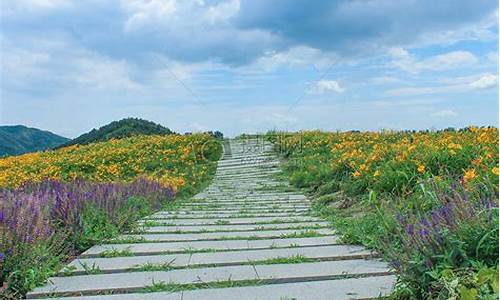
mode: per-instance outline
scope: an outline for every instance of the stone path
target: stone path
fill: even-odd
[[[368,299],[388,295],[392,289],[395,279],[386,264],[377,259],[373,253],[359,246],[341,244],[328,223],[312,215],[309,200],[275,175],[279,173],[279,160],[272,152],[271,145],[258,140],[231,140],[225,147],[224,156],[219,162],[215,179],[207,189],[173,211],[161,211],[139,222],[138,230],[123,235],[107,244],[94,246],[68,265],[57,277],[51,278],[48,284],[29,293],[27,298],[60,298],[68,300],[143,299],[233,299],[244,300],[307,299]]]

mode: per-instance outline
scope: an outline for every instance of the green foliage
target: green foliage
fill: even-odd
[[[7,294],[3,295],[7,298],[20,298],[26,293],[44,282],[50,277],[56,275],[55,271],[61,266],[63,258],[59,255],[62,251],[64,247],[59,239],[55,238],[54,239],[41,242],[35,245],[24,244],[16,247],[16,251],[10,254],[1,266],[3,274],[8,274],[3,280],[8,286]]]
[[[0,126],[0,156],[18,155],[26,153],[50,149],[60,145],[68,141],[68,139],[57,135],[47,131],[43,131],[38,129],[26,127],[21,125],[15,126]]]

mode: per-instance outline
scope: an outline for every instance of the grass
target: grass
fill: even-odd
[[[106,241],[105,244],[125,244],[142,243],[146,242],[146,240],[145,238],[141,237],[123,237],[119,238],[116,238]],[[147,242],[151,242],[149,241],[148,241]]]
[[[146,293],[157,292],[176,292],[203,289],[229,288],[234,287],[239,287],[256,286],[264,284],[264,281],[260,280],[246,280],[238,281],[227,280],[223,281],[202,283],[182,284],[173,283],[157,282],[153,282],[152,285],[143,288],[140,292]]]
[[[161,271],[165,271],[185,269],[195,269],[211,267],[218,267],[218,264],[201,264],[181,266],[174,266],[174,260],[168,262],[159,264],[146,263],[142,265],[136,266],[126,270],[132,272],[140,272]],[[310,258],[298,254],[286,257],[277,257],[268,259],[260,260],[252,260],[241,262],[239,262],[239,265],[262,265],[285,264],[290,264],[309,263],[322,261],[320,259]],[[207,248],[207,252],[211,252]]]
[[[133,252],[128,248],[120,250],[116,249],[110,249],[105,251],[100,254],[102,256],[100,257],[106,258],[121,257],[134,256]]]
[[[206,228],[198,230],[181,230],[181,229],[169,231],[159,231],[149,232],[145,230],[134,230],[133,234],[142,233],[167,234],[199,234],[204,233],[227,232],[235,232],[256,231],[279,230],[298,230],[305,229],[303,230],[312,229],[310,230],[317,229],[328,228],[328,226],[320,225],[305,225],[295,226],[291,225],[287,227],[267,227],[260,225],[262,226],[255,227],[248,229],[216,229],[218,228],[212,229],[206,229]]]
[[[172,250],[158,251],[150,254],[153,255],[159,255],[182,254],[189,254],[202,253],[223,252],[240,251],[244,251],[248,250],[247,248],[237,249],[231,249],[223,248],[219,249],[215,248],[185,248],[181,250]],[[278,246],[274,243],[267,247],[252,248],[252,250],[278,249],[297,248],[301,247],[300,244],[292,243],[286,246]],[[96,257],[101,257],[100,255],[96,255]]]
[[[317,231],[308,229],[299,232],[295,232],[291,233],[283,234],[280,235],[280,238],[305,238],[314,237],[329,236],[327,235],[318,233]]]
[[[86,263],[80,263],[80,264],[84,270],[85,274],[89,275],[100,274],[102,273],[101,269],[94,263],[90,266]],[[65,272],[63,273],[67,274],[69,273]]]
[[[309,258],[299,254],[287,257],[278,257],[265,260],[257,261],[253,261],[249,264],[255,264],[255,265],[259,264],[263,265],[282,264],[294,264],[305,263],[318,262],[321,260],[313,258]]]
[[[217,225],[226,225],[230,224],[230,222],[226,220],[216,220],[215,223]]]
[[[148,263],[128,269],[128,271],[139,272],[143,272],[162,271],[167,271],[172,270],[177,268],[173,265],[174,260],[172,260],[172,261],[160,264],[156,264]]]

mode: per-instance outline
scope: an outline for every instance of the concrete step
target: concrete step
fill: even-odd
[[[155,234],[127,234],[121,235],[116,239],[120,240],[133,239],[139,239],[146,242],[150,241],[161,242],[195,241],[212,240],[239,239],[245,240],[269,238],[277,238],[295,235],[299,235],[306,234],[308,230],[296,229],[283,229],[279,230],[246,231],[234,232],[215,232],[201,233],[179,234],[175,233]],[[313,232],[319,235],[331,235],[335,234],[335,231],[328,229],[314,229]]]
[[[112,295],[89,297],[76,297],[66,298],[66,300],[149,300],[190,300],[213,299],[244,300],[313,300],[331,300],[374,299],[389,296],[396,281],[395,276],[378,276],[376,277],[352,278],[346,279],[298,282],[278,284],[241,287],[202,289],[189,291],[175,292],[159,292],[143,294],[143,293]]]
[[[183,207],[197,206],[204,205],[211,206],[209,205],[226,206],[236,206],[236,207],[252,205],[257,206],[272,206],[276,205],[291,206],[291,207],[296,206],[305,206],[310,207],[311,203],[308,199],[300,200],[292,200],[282,199],[280,200],[226,200],[222,201],[214,200],[204,200],[194,201],[190,203],[183,204]]]
[[[148,233],[156,233],[163,232],[161,233],[176,232],[213,232],[236,231],[249,231],[266,230],[289,229],[300,229],[322,227],[327,228],[330,224],[327,222],[302,222],[298,223],[291,223],[269,224],[262,224],[256,225],[252,224],[236,225],[213,225],[183,226],[162,226],[142,227],[139,229]]]
[[[199,203],[201,204],[193,203],[187,203],[182,205],[180,209],[188,210],[186,209],[197,210],[211,210],[220,208],[226,210],[231,210],[252,209],[282,209],[305,208],[310,208],[309,203],[302,202],[294,203],[289,203],[285,202],[284,204],[276,203],[271,201],[269,202],[245,203]]]
[[[293,258],[302,257],[308,259],[314,259],[320,261],[347,260],[370,258],[374,256],[372,252],[358,246],[334,245],[313,247],[297,248],[266,249],[254,250],[197,253],[161,255],[130,256],[106,258],[80,258],[70,263],[66,269],[73,275],[85,275],[85,266],[94,266],[104,273],[112,273],[123,272],[143,266],[163,266],[173,268],[200,266],[223,266],[265,263],[271,259],[280,258]]]
[[[179,209],[171,211],[163,211],[153,214],[152,216],[180,216],[189,215],[187,216],[196,215],[223,215],[221,216],[240,214],[256,214],[263,215],[271,213],[301,213],[308,212],[311,208],[258,208],[260,207],[252,208],[244,208],[242,207],[238,209],[226,209],[222,208],[218,209],[196,210]]]
[[[230,214],[226,215],[208,214],[192,214],[188,215],[156,216],[151,216],[148,218],[149,220],[164,219],[172,219],[170,220],[177,219],[220,219],[241,218],[245,218],[268,217],[289,217],[302,216],[306,216],[309,214],[305,212],[304,213],[298,212],[300,213],[260,213]]]
[[[270,224],[287,223],[308,222],[312,222],[321,221],[319,218],[310,216],[296,216],[292,217],[288,216],[289,217],[266,217],[244,218],[226,218],[216,219],[212,218],[188,219],[145,219],[137,223],[142,224],[148,221],[153,221],[158,224],[179,225],[223,225],[256,224]]]
[[[389,275],[390,271],[386,264],[374,260],[370,261],[350,260],[346,261],[331,261],[297,264],[256,265],[230,266],[195,269],[186,269],[157,272],[133,272],[110,274],[89,275],[51,278],[46,286],[37,288],[26,297],[31,298],[41,296],[49,296],[71,294],[79,295],[116,292],[130,292],[139,291],[158,282],[181,284],[191,284],[227,281],[264,280],[270,283],[278,283],[299,282],[330,279],[350,276],[364,276],[369,275],[374,276]]]
[[[322,237],[296,238],[280,238],[256,240],[231,240],[209,241],[197,241],[162,243],[137,243],[109,244],[97,245],[90,248],[80,256],[84,258],[101,256],[105,252],[126,251],[134,255],[152,255],[176,252],[192,252],[209,250],[214,251],[261,249],[272,249],[290,247],[313,247],[329,245],[336,245],[338,242],[338,237],[334,236],[326,236]]]

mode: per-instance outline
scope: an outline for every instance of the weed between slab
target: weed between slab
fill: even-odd
[[[326,261],[326,259],[316,258],[311,258],[298,254],[294,255],[281,257],[280,256],[268,259],[260,260],[251,260],[242,262],[223,264],[201,264],[181,266],[174,266],[175,258],[168,262],[157,264],[151,263],[147,263],[133,267],[124,269],[116,273],[129,272],[143,272],[166,271],[188,269],[194,269],[229,266],[244,265],[263,265],[286,264],[299,264]],[[99,267],[94,264],[90,266],[83,264],[81,266],[85,265],[83,273],[87,275],[98,274],[104,274],[109,272],[102,271]],[[82,272],[76,272],[76,266],[66,267],[66,269],[58,275],[64,277],[81,275]]]
[[[239,280],[233,280],[229,279],[219,281],[182,284],[170,282],[152,280],[151,284],[140,288],[133,288],[129,289],[125,288],[94,291],[82,291],[71,293],[60,293],[54,292],[43,295],[49,298],[79,296],[104,295],[139,293],[172,292],[170,293],[197,290],[242,287],[258,286],[274,284],[279,284],[291,282],[301,282],[296,279],[261,279]],[[319,277],[317,278],[307,278],[308,282],[312,281],[335,280],[350,279],[381,276],[386,276],[392,274],[389,272],[381,272],[377,273],[355,274],[343,274]]]
[[[282,234],[274,236],[259,236],[255,235],[247,236],[223,236],[215,238],[199,239],[188,241],[213,241],[236,240],[260,240],[276,238],[284,239],[291,238],[297,238],[318,237],[331,236],[331,234],[321,234],[314,230],[302,230],[304,231]],[[146,243],[158,243],[181,242],[186,242],[186,240],[171,240],[167,241],[163,240],[147,240],[143,237],[131,237],[129,238],[121,238],[110,240],[105,244],[123,244]]]
[[[194,234],[203,233],[226,232],[235,232],[256,231],[279,230],[298,230],[317,229],[321,229],[328,228],[331,226],[325,225],[301,225],[303,226],[280,227],[267,227],[261,226],[248,229],[217,229],[213,230],[205,229],[188,231],[190,230],[158,231],[136,230],[130,233],[134,234]]]
[[[338,245],[344,245],[342,244],[333,243],[329,244],[323,244],[315,245],[317,244],[305,245],[300,245],[296,243],[291,243],[284,246],[280,246],[273,244],[267,247],[246,248],[234,249],[228,249],[224,248],[220,249],[212,248],[187,248],[177,251],[167,250],[154,252],[136,253],[135,252],[133,256],[159,255],[182,254],[209,253],[210,252],[232,252],[254,250],[279,249],[298,248],[320,247]],[[83,258],[101,258],[103,257],[99,254],[95,255],[90,255]]]

